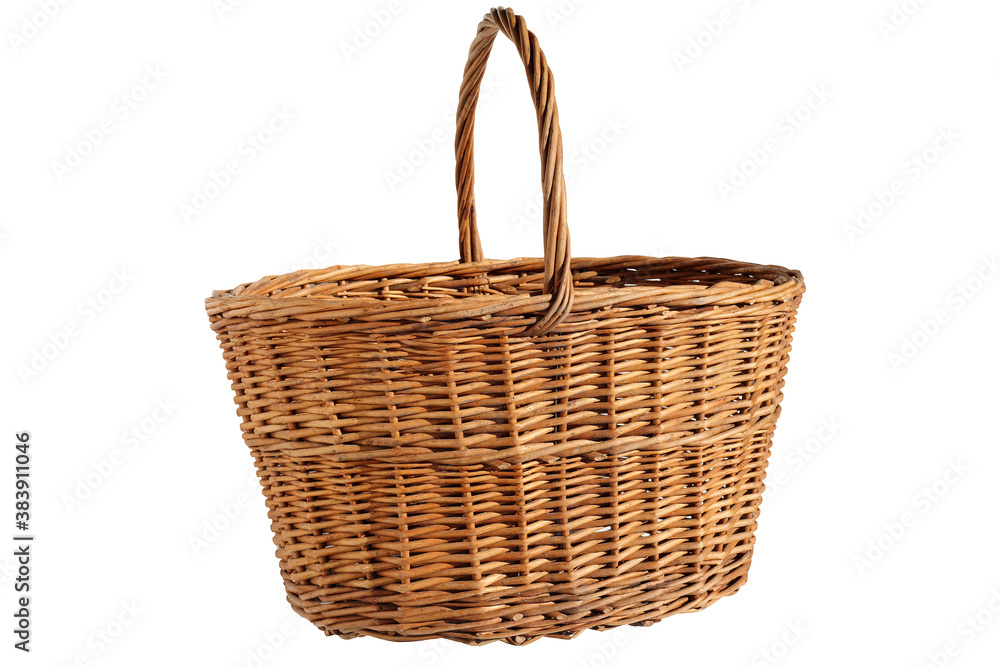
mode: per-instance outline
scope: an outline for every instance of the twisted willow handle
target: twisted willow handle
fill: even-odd
[[[563,171],[563,147],[552,73],[535,35],[527,29],[524,19],[508,8],[493,8],[479,25],[477,34],[471,46],[460,92],[455,143],[460,252],[461,262],[478,262],[484,259],[477,226],[474,190],[474,162],[473,139],[476,108],[486,64],[498,31],[502,31],[514,44],[524,64],[537,115],[543,196],[544,276],[543,292],[551,296],[547,310],[526,334],[537,335],[545,333],[560,323],[571,310],[573,298],[573,286],[570,259],[570,238],[568,229],[566,189]]]

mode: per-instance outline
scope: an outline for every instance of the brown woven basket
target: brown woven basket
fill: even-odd
[[[327,634],[405,641],[442,637],[475,645],[500,640],[513,644],[630,624],[647,625],[672,614],[702,609],[739,588],[747,580],[766,462],[779,408],[795,313],[805,286],[799,271],[712,258],[570,258],[562,147],[552,74],[523,18],[502,7],[485,16],[472,45],[460,93],[456,143],[460,262],[336,267],[265,278],[207,298],[207,309],[222,348],[249,446],[262,484],[289,603]],[[480,246],[473,192],[473,127],[480,82],[497,32],[511,38],[523,61],[537,111],[544,197],[544,259],[485,260]]]

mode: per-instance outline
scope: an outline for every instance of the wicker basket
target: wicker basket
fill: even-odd
[[[672,614],[702,609],[739,588],[746,581],[770,443],[779,408],[795,313],[805,286],[799,271],[718,259],[648,258],[571,259],[560,131],[551,71],[524,19],[501,7],[484,17],[472,46],[461,89],[456,140],[460,262],[336,267],[265,278],[207,298],[212,327],[221,342],[243,429],[263,487],[288,598],[296,611],[329,634],[407,641],[442,637],[474,645],[500,640],[514,644],[629,624],[647,625]],[[544,197],[544,259],[484,260],[479,241],[473,193],[473,126],[480,81],[498,31],[512,39],[523,61],[537,111]]]

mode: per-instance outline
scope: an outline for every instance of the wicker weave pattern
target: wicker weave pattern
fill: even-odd
[[[747,578],[769,444],[777,417],[796,310],[805,287],[799,272],[726,260],[632,257],[570,260],[558,121],[549,69],[523,19],[502,8],[488,15],[477,33],[462,89],[457,150],[461,261],[438,264],[334,267],[267,278],[208,298],[207,311],[222,346],[246,440],[261,479],[289,601],[298,612],[329,634],[409,641],[442,636],[474,645],[497,640],[521,645],[543,636],[570,638],[585,629],[650,623],[672,614],[700,609],[737,590]],[[498,30],[512,38],[524,60],[538,111],[543,188],[546,193],[545,259],[482,260],[472,194],[472,117],[485,59]]]

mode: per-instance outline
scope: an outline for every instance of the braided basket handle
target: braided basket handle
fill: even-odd
[[[535,35],[527,29],[524,19],[508,8],[493,8],[479,25],[477,34],[471,46],[459,98],[455,147],[460,251],[461,262],[478,262],[484,259],[477,224],[474,190],[474,163],[473,138],[476,108],[487,61],[498,31],[502,31],[514,44],[524,64],[537,115],[543,196],[544,276],[543,292],[551,296],[547,310],[525,334],[530,336],[543,334],[559,324],[571,310],[573,298],[573,284],[570,261],[570,239],[567,222],[567,203],[563,164],[563,147],[552,73]]]

